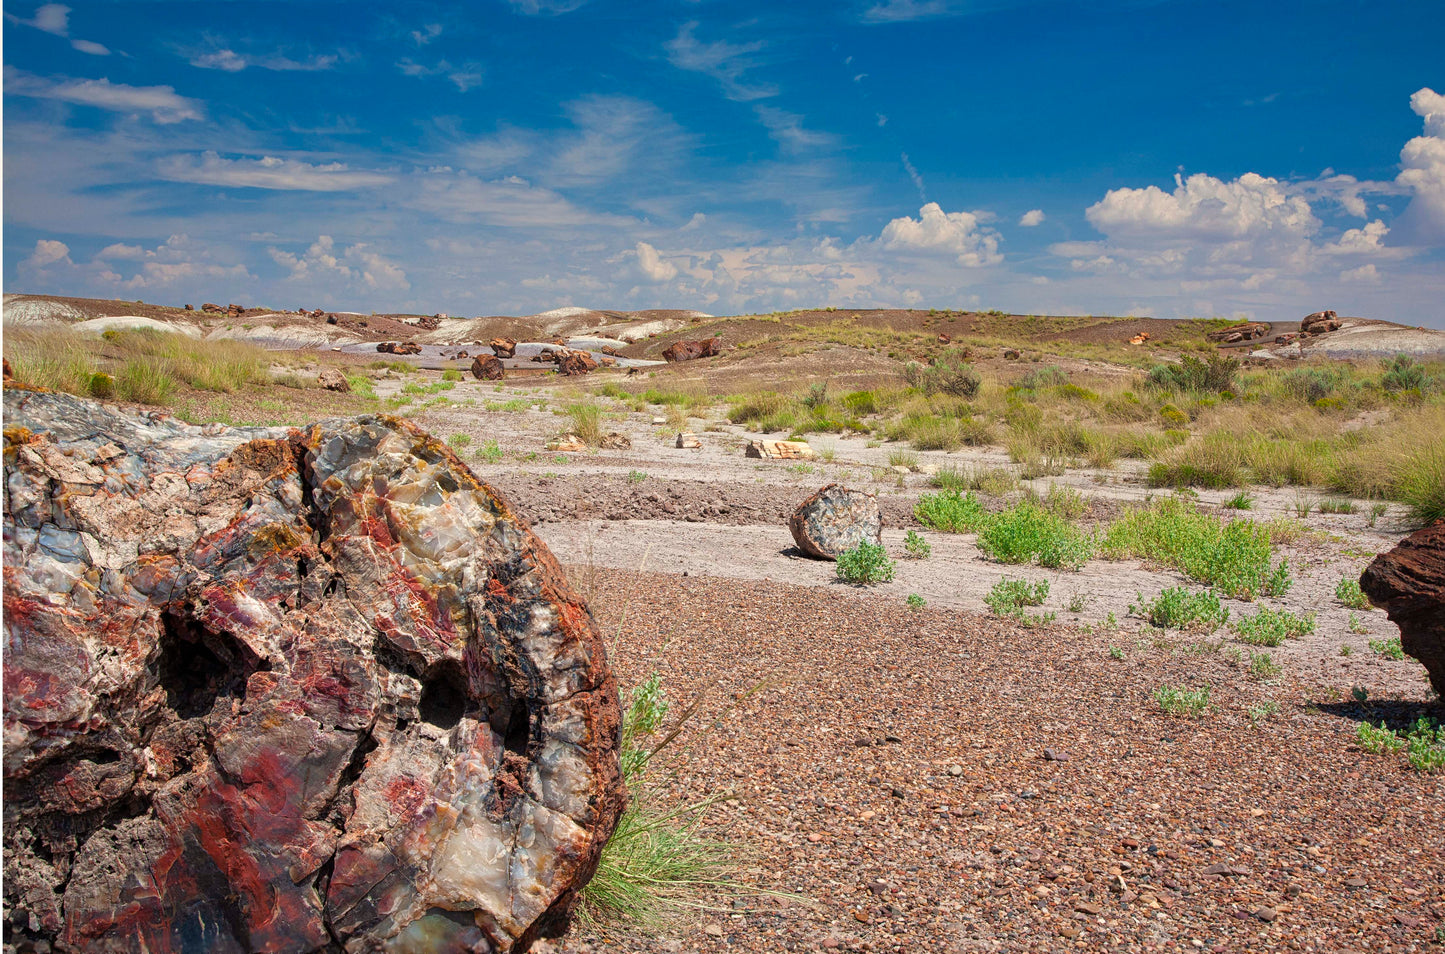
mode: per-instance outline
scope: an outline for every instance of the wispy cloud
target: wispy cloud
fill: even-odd
[[[206,114],[200,101],[179,96],[171,86],[157,86],[139,87],[112,83],[107,79],[49,79],[8,67],[5,72],[5,93],[54,100],[130,114],[148,113],[156,123],[172,124],[190,120],[202,120]]]
[[[697,21],[689,21],[680,28],[678,34],[664,45],[670,63],[677,68],[702,73],[718,81],[729,98],[740,101],[748,101],[776,96],[777,88],[768,84],[752,84],[744,82],[744,74],[763,62],[758,55],[767,47],[763,41],[736,43],[720,40],[709,43],[701,41],[694,35],[699,25]]]
[[[574,11],[585,5],[589,0],[506,0],[515,12],[531,16],[556,16]]]
[[[420,29],[411,31],[410,36],[412,40],[418,47],[427,45],[441,35],[443,29],[442,24],[438,23],[424,24]]]
[[[156,165],[160,178],[174,181],[246,188],[301,191],[334,192],[372,188],[393,183],[394,176],[381,173],[351,169],[341,162],[315,165],[295,160],[266,156],[259,159],[227,159],[214,152],[207,152],[200,156],[174,156],[163,159]]]
[[[803,117],[776,107],[760,104],[753,107],[760,121],[769,131],[770,135],[788,152],[796,153],[808,150],[833,146],[838,139],[832,134],[803,127]]]
[[[868,7],[862,14],[861,19],[865,22],[877,23],[902,22],[948,16],[956,12],[958,4],[949,0],[883,0]]]
[[[404,58],[395,64],[399,71],[407,76],[418,78],[442,76],[452,82],[463,93],[482,84],[484,76],[481,64],[469,62],[456,66],[444,58],[432,64],[419,63],[409,58]]]
[[[238,72],[252,67],[276,71],[321,71],[333,69],[340,60],[339,54],[312,55],[301,59],[295,59],[277,52],[259,54],[241,53],[227,47],[222,47],[189,54],[188,60],[192,66],[205,69],[214,69],[230,72]]]
[[[64,4],[49,3],[39,6],[31,19],[24,19],[12,14],[6,14],[7,18],[18,24],[29,26],[60,37],[69,38],[69,18],[70,8]],[[71,46],[78,51],[93,55],[109,55],[111,51],[105,46],[97,42],[80,39],[71,39]]]

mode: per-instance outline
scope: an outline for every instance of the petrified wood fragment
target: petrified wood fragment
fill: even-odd
[[[526,524],[443,445],[403,421],[377,416],[325,421],[303,429],[190,427],[163,415],[126,413],[72,396],[5,390],[4,888],[8,943],[40,938],[76,951],[225,952],[524,951],[536,937],[564,930],[578,890],[590,878],[624,801],[618,773],[618,695],[592,618]]]
[[[838,484],[829,484],[813,494],[800,505],[789,520],[789,528],[798,548],[806,554],[819,559],[836,560],[840,554],[856,547],[861,543],[881,544],[882,519],[876,496],[862,491],[852,490]]]
[[[662,355],[667,362],[678,362],[713,356],[720,354],[722,342],[720,338],[715,336],[707,339],[677,341],[663,350]]]
[[[474,377],[483,380],[502,380],[505,375],[504,365],[500,359],[494,355],[478,355],[473,358],[470,370]]]
[[[1373,603],[1384,608],[1390,620],[1400,628],[1402,649],[1423,664],[1437,693],[1445,697],[1445,520],[1439,520],[1407,537],[1391,550],[1376,557],[1360,577],[1360,587]]]

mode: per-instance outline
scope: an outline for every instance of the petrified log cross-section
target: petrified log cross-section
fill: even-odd
[[[175,952],[518,951],[563,927],[621,811],[617,692],[593,621],[545,548],[505,503],[439,443],[405,422],[383,417],[328,421],[297,430],[184,426],[164,416],[127,413],[67,395],[5,390],[4,887],[10,939],[44,938],[74,950]]]

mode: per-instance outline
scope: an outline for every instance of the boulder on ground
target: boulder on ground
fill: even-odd
[[[678,434],[676,438],[675,447],[682,449],[700,449],[702,444],[694,432],[684,431]]]
[[[598,366],[597,362],[587,351],[568,351],[558,352],[557,365],[558,373],[565,376],[575,376],[584,375],[596,370]]]
[[[937,338],[938,343],[945,344],[951,343],[951,336],[946,333],[938,333]]]
[[[491,340],[490,347],[497,358],[510,358],[514,357],[517,344],[515,340],[507,337],[499,337]]]
[[[1341,323],[1333,310],[1328,310],[1311,314],[1302,319],[1300,327],[1301,332],[1306,335],[1316,335],[1334,331],[1340,329]]]
[[[376,347],[377,352],[399,355],[411,355],[420,354],[422,349],[420,345],[412,341],[396,342],[380,342]]]
[[[585,605],[525,521],[441,442],[395,417],[369,416],[296,428],[192,427],[160,413],[125,412],[68,395],[5,390],[4,898],[7,948],[81,951],[526,951],[537,937],[562,931],[626,800],[618,765],[620,713],[602,639]]]
[[[842,553],[864,543],[881,545],[882,519],[876,496],[866,492],[849,489],[839,484],[830,484],[815,492],[800,505],[789,520],[789,528],[799,549],[806,554],[818,559],[835,560]]]
[[[201,307],[201,311],[208,313],[221,313],[225,311],[219,304],[209,303],[204,303]]]
[[[722,339],[715,336],[710,338],[691,341],[679,340],[663,350],[662,356],[666,362],[675,362],[693,360],[704,357],[714,356],[721,353]]]
[[[1376,557],[1360,577],[1360,587],[1371,602],[1385,609],[1390,620],[1400,628],[1402,649],[1425,665],[1435,691],[1445,697],[1445,520],[1438,521],[1415,532],[1391,550]]]
[[[1243,322],[1226,327],[1205,335],[1208,340],[1224,343],[1234,343],[1263,337],[1269,333],[1270,325],[1259,322]]]
[[[600,439],[599,446],[604,449],[620,450],[621,449],[629,449],[633,446],[629,436],[616,432],[609,432]]]
[[[318,375],[318,383],[323,389],[339,392],[350,392],[351,388],[345,374],[337,368],[326,367],[321,369]]]
[[[184,306],[184,311],[194,311],[194,306],[187,302]]]
[[[471,374],[476,378],[483,380],[500,380],[504,378],[505,370],[501,360],[496,355],[479,355],[473,358],[470,368]]]
[[[1012,360],[1016,360],[1020,358],[1020,353],[1017,349],[1006,348],[1002,350],[1002,355],[1005,359]]]
[[[772,459],[788,459],[811,460],[817,459],[817,455],[805,441],[775,441],[753,440],[748,443],[745,453],[747,458]]]
[[[547,442],[545,446],[548,451],[574,452],[581,452],[586,450],[587,445],[577,434],[569,432]]]
[[[609,345],[605,345],[600,348],[600,350],[603,354],[614,357],[618,356],[619,354],[618,350],[614,347]]]

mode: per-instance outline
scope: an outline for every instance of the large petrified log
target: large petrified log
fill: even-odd
[[[1400,628],[1402,649],[1425,665],[1435,691],[1445,698],[1445,520],[1439,520],[1408,537],[1391,550],[1376,557],[1360,577],[1360,587],[1372,602],[1386,609],[1388,618]]]
[[[663,350],[662,357],[668,362],[679,362],[717,355],[721,353],[721,338],[715,336],[706,339],[677,341]]]
[[[864,543],[881,545],[882,518],[876,496],[862,491],[851,490],[837,483],[825,486],[806,499],[790,517],[789,528],[797,546],[804,553],[818,559],[835,560],[844,552]]]
[[[591,615],[526,524],[443,445],[404,421],[382,416],[326,421],[301,429],[190,427],[163,415],[127,413],[71,396],[6,388],[5,411],[4,888],[8,943],[42,939],[72,951],[228,952],[517,951],[565,928],[578,891],[591,876],[625,799],[618,770],[619,716],[616,687]]]
[[[470,369],[471,374],[476,378],[484,380],[502,380],[505,375],[505,368],[500,359],[494,355],[477,355],[473,359]]]

